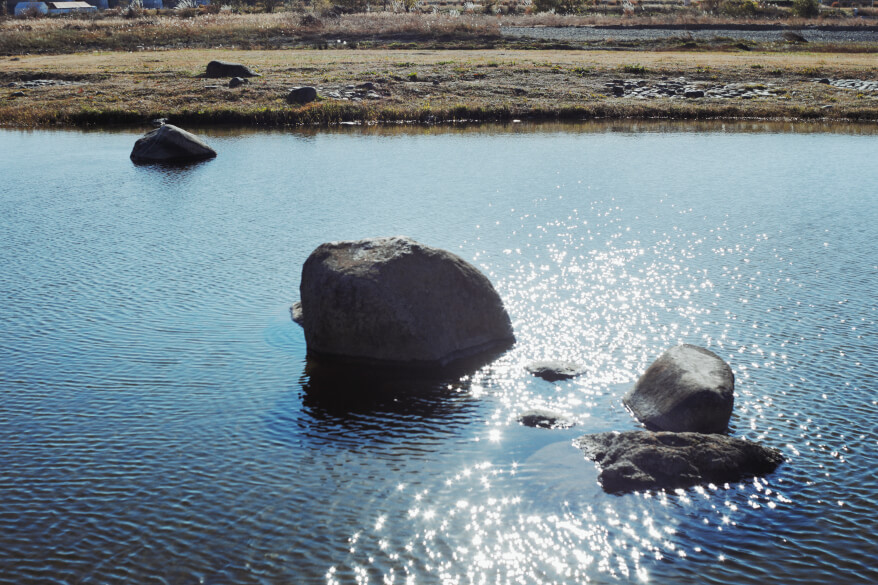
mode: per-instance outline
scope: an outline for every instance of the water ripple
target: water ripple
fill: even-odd
[[[353,134],[214,136],[224,161],[171,172],[128,165],[132,134],[3,133],[0,140],[10,152],[42,152],[3,169],[0,301],[4,321],[0,344],[0,583],[572,583],[763,583],[876,583],[876,381],[878,377],[875,235],[873,136],[700,133],[523,133],[379,136]],[[403,377],[351,381],[323,375],[306,356],[302,331],[288,319],[303,259],[322,240],[398,233],[456,251],[488,273],[507,304],[519,342],[491,366],[438,379]],[[788,462],[766,479],[679,491],[607,496],[597,483],[597,471],[571,444],[580,433],[639,428],[620,401],[640,372],[664,349],[681,341],[707,346],[729,361],[737,378],[732,433],[782,449]],[[529,375],[524,365],[545,357],[579,362],[587,374],[554,384]],[[573,429],[549,431],[520,426],[517,415],[533,407],[553,408],[578,423]],[[398,176],[374,171],[398,160]],[[56,160],[55,174],[44,172],[43,160]]]

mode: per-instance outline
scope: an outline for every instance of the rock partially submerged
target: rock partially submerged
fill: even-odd
[[[715,354],[706,349],[691,345],[680,345],[665,352],[650,366],[623,400],[625,404],[646,427],[653,430],[711,433],[720,433],[726,431],[733,408],[734,398],[734,376],[728,364]]]
[[[130,155],[131,160],[137,163],[174,163],[198,161],[215,157],[218,153],[196,136],[171,124],[164,124],[137,140]]]
[[[526,368],[531,374],[549,381],[557,381],[569,379],[583,374],[586,371],[576,363],[552,360],[546,360],[542,361],[535,361],[528,364]]]
[[[575,425],[575,422],[562,413],[543,409],[534,409],[524,412],[519,416],[518,421],[525,426],[540,428],[554,429],[569,428]]]
[[[391,237],[326,243],[319,246],[304,263],[300,287],[301,301],[292,307],[292,318],[303,327],[309,354],[330,356],[368,363],[380,363],[413,366],[444,366],[454,361],[509,347],[515,341],[511,322],[500,298],[488,279],[472,265],[450,252],[426,246],[406,237]]]
[[[243,78],[260,76],[251,70],[246,66],[242,64],[213,60],[208,63],[206,70],[205,77],[212,78],[230,78],[239,77]]]
[[[773,472],[784,459],[780,451],[740,439],[714,434],[630,431],[621,433],[609,432],[582,436],[576,442],[588,457],[597,462],[601,469],[599,479],[605,491],[612,493],[659,489],[677,489],[705,483],[722,484]]]

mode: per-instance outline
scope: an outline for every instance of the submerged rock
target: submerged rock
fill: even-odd
[[[317,100],[317,93],[316,88],[309,86],[299,87],[293,88],[287,96],[286,101],[291,104],[305,104]]]
[[[565,428],[569,428],[575,425],[575,422],[562,413],[541,409],[535,409],[522,413],[517,420],[522,424],[530,427],[554,429]]]
[[[597,462],[601,469],[599,479],[605,491],[612,493],[656,489],[677,489],[705,483],[721,484],[773,472],[784,459],[777,449],[764,447],[745,440],[714,434],[632,431],[622,433],[608,432],[582,436],[575,443],[591,459]]]
[[[196,136],[176,126],[166,123],[137,140],[130,155],[131,160],[138,163],[187,162],[202,160],[215,157],[217,153],[200,139]]]
[[[246,66],[242,64],[214,60],[209,62],[206,68],[205,76],[209,78],[228,78],[239,77],[243,78],[260,76],[251,70]]]
[[[577,363],[551,360],[546,360],[542,361],[535,361],[528,364],[526,368],[531,374],[549,381],[557,381],[569,379],[583,374],[586,371]]]
[[[509,347],[515,341],[511,322],[500,298],[488,279],[472,265],[450,252],[426,246],[406,237],[391,237],[326,243],[319,246],[304,263],[300,287],[301,301],[292,307],[292,318],[303,327],[308,353],[367,362],[419,366],[445,366],[453,361]]]
[[[729,365],[714,353],[706,349],[686,344],[669,349],[654,362],[639,379],[632,390],[624,397],[623,402],[646,427],[654,430],[720,433],[727,429],[733,407],[734,397],[734,376]]]

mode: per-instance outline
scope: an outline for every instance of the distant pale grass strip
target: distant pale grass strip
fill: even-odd
[[[237,14],[225,12],[192,16],[190,7],[175,14],[141,10],[136,17],[114,16],[14,19],[0,20],[0,54],[19,54],[28,52],[59,53],[93,49],[116,50],[132,50],[138,47],[215,46],[250,48],[271,48],[277,43],[291,43],[311,39],[365,39],[398,36],[420,42],[446,38],[465,38],[477,42],[500,37],[502,26],[579,26],[609,24],[642,25],[672,24],[678,25],[745,24],[750,22],[764,24],[766,20],[721,18],[695,13],[689,13],[623,18],[601,14],[565,16],[551,14],[515,15],[456,14],[447,12],[425,13],[395,13],[383,12],[343,15],[331,18],[292,12]],[[824,24],[861,26],[875,21],[838,18]],[[784,25],[799,26],[823,22],[796,18],[783,20]]]

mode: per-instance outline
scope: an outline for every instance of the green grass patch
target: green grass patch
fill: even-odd
[[[631,74],[636,74],[641,75],[649,73],[650,71],[648,68],[638,63],[632,64],[627,64],[620,67],[620,71],[624,73]]]

